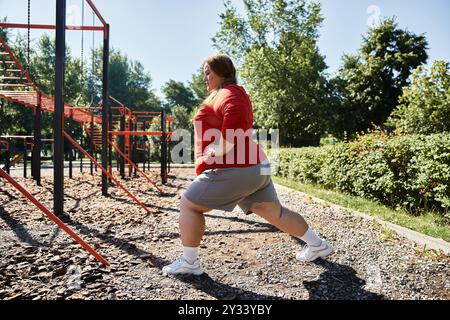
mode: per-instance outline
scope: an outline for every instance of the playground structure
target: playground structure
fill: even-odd
[[[9,47],[5,40],[0,37],[0,98],[33,108],[34,112],[34,136],[0,136],[0,153],[5,153],[5,168],[0,168],[0,176],[12,185],[100,262],[105,265],[109,265],[107,261],[65,225],[58,217],[62,217],[64,210],[64,138],[80,153],[80,170],[83,170],[83,155],[91,161],[91,173],[92,175],[94,166],[102,171],[102,196],[108,196],[109,183],[112,182],[123,191],[146,211],[151,212],[146,206],[113,176],[112,160],[114,148],[117,154],[117,163],[121,177],[125,179],[125,167],[128,166],[129,175],[138,173],[155,189],[162,195],[164,191],[145,174],[145,160],[142,172],[134,162],[139,152],[149,154],[149,144],[142,141],[138,141],[137,137],[161,136],[161,178],[164,185],[167,181],[169,167],[168,160],[168,142],[171,136],[170,125],[174,120],[164,112],[135,112],[108,94],[109,51],[109,26],[91,0],[84,0],[91,8],[94,14],[101,22],[102,26],[66,26],[66,0],[56,0],[56,26],[46,25],[32,25],[29,18],[27,24],[0,23],[0,28],[56,29],[55,97],[47,96],[39,90],[30,77],[29,68],[25,69]],[[64,102],[63,93],[64,86],[65,30],[82,30],[103,31],[103,58],[102,103],[97,107],[72,106]],[[41,151],[43,142],[50,142],[53,146],[53,190],[54,204],[53,213],[36,199],[9,175],[9,169],[23,159],[24,165],[24,177],[27,177],[27,165],[28,153],[32,153],[31,172],[34,179],[39,186],[41,182]],[[101,164],[74,139],[64,128],[64,119],[69,119],[79,124],[89,140],[92,152],[101,151]],[[53,139],[41,139],[42,111],[54,114],[53,127]],[[22,154],[18,154],[11,160],[11,143],[14,139],[23,141],[24,147]],[[151,123],[160,123],[161,131],[147,131]],[[72,151],[69,160],[69,176],[72,177]],[[110,101],[117,104],[113,106]]]

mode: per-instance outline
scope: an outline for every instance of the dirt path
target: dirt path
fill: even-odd
[[[283,203],[303,214],[316,230],[334,245],[337,253],[326,259],[310,264],[302,264],[295,260],[295,254],[302,244],[298,240],[279,232],[257,216],[246,216],[238,209],[231,213],[214,211],[207,214],[207,230],[200,254],[207,274],[197,277],[192,276],[168,277],[161,274],[161,267],[179,256],[178,205],[180,196],[194,176],[192,169],[174,169],[165,190],[167,194],[162,198],[142,179],[127,180],[126,184],[155,214],[148,214],[114,187],[110,198],[101,197],[99,176],[77,174],[74,180],[66,179],[66,208],[68,216],[65,220],[82,238],[95,247],[112,265],[108,268],[102,267],[50,221],[1,179],[0,184],[0,299],[227,299],[450,299],[450,262],[448,257],[433,251],[425,251],[410,241],[387,232],[378,225],[328,206],[315,203],[309,198],[287,188],[278,187],[279,196]],[[35,187],[31,181],[21,181],[33,194],[51,208],[52,204],[52,187],[50,178],[45,176],[42,187]],[[160,181],[155,170],[154,179]]]

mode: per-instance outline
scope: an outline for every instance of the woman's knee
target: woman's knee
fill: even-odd
[[[252,205],[251,211],[265,219],[270,221],[276,219],[276,220],[280,219],[283,213],[283,208],[280,202],[267,202],[265,203],[258,203],[253,206]]]
[[[182,211],[188,209],[186,210],[191,210],[200,213],[205,213],[211,211],[212,209],[196,204],[189,200],[183,195],[181,198],[180,204],[180,208]]]

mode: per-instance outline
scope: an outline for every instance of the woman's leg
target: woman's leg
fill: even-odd
[[[267,202],[265,203],[260,203],[251,208],[251,211],[260,216],[282,231],[296,237],[303,237],[309,228],[307,223],[303,217],[299,214],[287,208],[282,206],[279,202]]]
[[[324,240],[317,235],[314,230],[310,228],[304,218],[299,214],[289,209],[284,207],[278,202],[259,203],[251,208],[252,211],[268,221],[280,230],[285,232],[306,242],[307,246],[302,251],[297,253],[296,258],[303,262],[311,262],[318,258],[328,256],[333,252],[333,248]]]
[[[205,231],[205,219],[203,214],[207,212],[211,211],[211,209],[197,205],[186,198],[187,197],[182,196],[180,206],[180,213],[179,226],[181,239],[183,247],[197,247],[199,246]]]
[[[163,267],[163,274],[192,274],[199,275],[203,273],[203,268],[201,263],[198,258],[199,252],[199,246],[204,234],[205,228],[205,219],[203,214],[206,212],[211,211],[211,209],[200,206],[188,200],[186,197],[182,196],[180,206],[180,216],[179,223],[180,235],[182,243],[182,257],[171,264]]]

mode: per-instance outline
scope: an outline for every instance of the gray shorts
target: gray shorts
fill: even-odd
[[[270,175],[263,174],[267,169],[268,164],[261,164],[250,167],[243,167],[206,170],[196,178],[188,188],[183,195],[190,201],[198,205],[213,209],[231,212],[237,205],[247,214],[251,213],[250,210],[256,203],[271,202],[278,202],[278,197]]]

